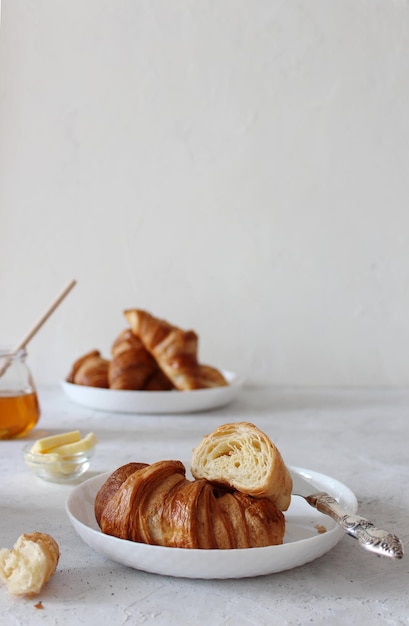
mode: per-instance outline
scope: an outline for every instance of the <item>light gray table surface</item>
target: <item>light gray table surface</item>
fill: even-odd
[[[94,551],[77,535],[65,512],[65,500],[75,486],[48,483],[32,475],[24,463],[21,450],[27,440],[69,430],[94,431],[100,440],[87,477],[114,469],[131,460],[149,462],[169,458],[189,459],[194,446],[218,425],[233,421],[250,421],[266,432],[280,450],[287,464],[318,471],[337,479],[352,489],[359,501],[359,512],[380,527],[396,533],[407,548],[409,541],[409,390],[364,390],[244,388],[229,406],[211,411],[187,415],[136,415],[107,413],[84,408],[70,401],[59,387],[39,389],[42,416],[36,428],[24,439],[0,442],[1,494],[0,546],[10,548],[21,533],[37,530],[51,534],[60,546],[61,556],[57,572],[37,599],[14,598],[0,585],[0,624],[56,624],[119,625],[124,624],[241,626],[256,625],[336,624],[409,625],[409,562],[406,555],[399,561],[380,558],[363,550],[354,539],[346,536],[325,555],[300,567],[261,577],[220,580],[173,578],[136,570],[111,561]],[[39,599],[43,609],[34,608]]]

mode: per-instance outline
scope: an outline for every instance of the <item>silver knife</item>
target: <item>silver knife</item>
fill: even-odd
[[[311,482],[303,477],[295,471],[291,471],[291,475],[293,480],[293,486],[292,493],[302,497],[313,507],[322,513],[328,515],[340,525],[345,533],[357,539],[363,548],[380,556],[396,559],[401,559],[403,556],[403,545],[397,536],[386,531],[376,528],[372,522],[358,515],[352,514],[347,511],[339,504],[335,498],[322,491]]]

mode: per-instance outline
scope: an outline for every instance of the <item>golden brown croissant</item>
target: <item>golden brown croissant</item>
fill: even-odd
[[[200,387],[205,388],[227,386],[228,384],[222,373],[216,368],[208,365],[199,365],[199,373]]]
[[[221,425],[210,434],[205,436],[199,445],[194,449],[191,462],[191,471],[193,476],[198,479],[204,479],[239,490],[244,493],[257,497],[269,497],[274,501],[279,509],[283,511],[287,510],[291,500],[292,482],[291,476],[277,448],[264,433],[251,423],[244,422]]]
[[[204,388],[214,386],[214,378],[209,377],[208,370],[202,371],[198,358],[198,335],[192,330],[185,331],[158,318],[145,311],[137,309],[132,309],[124,312],[134,334],[141,339],[145,347],[152,355],[161,369],[171,381],[177,390],[188,390]],[[224,378],[220,375],[226,385]]]
[[[67,382],[75,383],[75,384],[95,387],[108,388],[108,371],[109,361],[103,358],[98,350],[93,350],[78,359],[73,365],[71,371],[67,377]]]
[[[116,389],[139,390],[143,388],[145,384],[157,368],[155,361],[149,353],[144,347],[140,339],[134,335],[129,328],[121,332],[114,342],[111,349],[112,357],[109,363],[108,374],[109,388]]]
[[[118,468],[107,480],[98,492],[95,502],[95,515],[102,532],[124,539],[150,544],[172,547],[212,549],[217,548],[223,549],[257,547],[282,544],[286,524],[283,515],[270,498],[256,498],[234,491],[215,486],[205,480],[190,481],[186,479],[184,466],[181,461],[158,461],[152,465],[130,464]]]
[[[145,383],[142,390],[149,391],[168,391],[174,389],[174,385],[157,365],[152,375],[148,379]]]

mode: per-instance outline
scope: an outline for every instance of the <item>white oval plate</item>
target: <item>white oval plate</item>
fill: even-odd
[[[94,550],[114,561],[138,570],[177,577],[212,579],[239,578],[270,574],[300,566],[321,556],[335,546],[344,535],[343,529],[330,518],[319,513],[298,496],[293,497],[289,509],[286,513],[286,531],[283,545],[259,548],[224,550],[207,550],[172,548],[137,543],[103,534],[98,527],[94,513],[94,501],[99,488],[111,473],[106,473],[90,479],[75,488],[67,499],[66,510],[77,533]],[[291,468],[295,471],[313,480],[316,485],[340,501],[349,512],[355,513],[357,509],[357,499],[349,488],[332,478],[319,473],[299,468]],[[326,532],[317,532],[323,527],[327,528]]]
[[[221,370],[229,384],[228,386],[186,391],[143,391],[117,390],[84,386],[61,381],[62,388],[68,397],[76,403],[86,407],[103,411],[118,412],[138,414],[164,414],[189,413],[208,410],[224,406],[232,401],[237,395],[243,380],[234,372]]]

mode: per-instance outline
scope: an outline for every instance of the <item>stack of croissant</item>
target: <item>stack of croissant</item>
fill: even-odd
[[[198,335],[192,330],[185,331],[140,309],[133,309],[123,312],[130,326],[123,330],[115,340],[111,349],[111,359],[104,358],[98,350],[90,351],[75,362],[66,380],[75,384],[121,390],[137,390],[158,391],[175,389],[180,391],[223,386],[228,384],[222,373],[214,367],[200,363],[198,357]]]
[[[179,461],[160,461],[150,465],[142,463],[129,463],[115,470],[98,491],[95,501],[95,517],[103,533],[137,542],[170,547],[205,549],[225,549],[258,547],[281,544],[284,536],[285,522],[283,511],[287,510],[291,500],[292,479],[277,448],[262,431],[252,424],[244,422],[219,426],[212,434],[206,436],[194,451],[191,463],[192,481],[187,479],[184,465]]]

